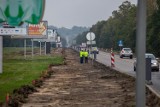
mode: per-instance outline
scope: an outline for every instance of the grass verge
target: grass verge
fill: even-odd
[[[28,85],[32,83],[32,80],[36,79],[41,75],[42,71],[47,70],[49,64],[62,64],[63,60],[64,59],[60,56],[53,56],[49,55],[43,56],[35,56],[32,58],[30,58],[24,59],[24,56],[18,54],[19,50],[18,52],[17,49],[15,49],[16,51],[17,52],[13,51],[9,52],[10,51],[11,50],[4,49],[3,62],[3,72],[4,73],[0,74],[0,102],[4,102],[5,101],[5,97],[7,93],[12,93],[13,90],[20,87],[20,86],[24,85]],[[13,54],[12,52],[13,52],[15,53]],[[8,51],[8,53],[6,52],[7,51]]]

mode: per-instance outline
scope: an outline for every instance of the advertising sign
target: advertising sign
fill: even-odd
[[[47,30],[48,34],[48,38],[46,39],[41,38],[43,39],[33,39],[33,41],[37,41],[46,42],[56,42],[56,40],[57,36],[56,38],[57,34],[55,32],[55,31],[56,30],[50,29]]]
[[[28,36],[31,38],[47,38],[47,21],[43,21],[38,24],[29,24],[28,27]]]
[[[27,33],[27,32],[26,28],[0,28],[0,35],[26,35]]]
[[[8,25],[5,21],[4,23],[1,23],[0,26],[0,35],[4,36],[9,35],[9,36],[12,35],[12,36],[15,35],[24,35],[22,36],[27,35],[27,27],[26,29],[27,24],[23,24],[20,26],[12,26]]]
[[[38,24],[42,17],[43,16],[43,12],[44,8],[45,0],[0,0],[0,23],[3,22],[7,22],[9,25],[18,26],[23,22],[26,22],[34,24]]]

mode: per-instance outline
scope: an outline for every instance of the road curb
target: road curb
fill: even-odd
[[[153,87],[149,85],[146,85],[147,88],[154,94],[159,98],[160,98],[160,93],[159,95],[160,92]]]

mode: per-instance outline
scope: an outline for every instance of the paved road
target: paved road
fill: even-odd
[[[115,68],[117,69],[118,67],[118,70],[129,73],[132,72],[133,72],[133,65],[134,59],[128,59],[126,58],[122,59],[118,57],[120,56],[116,55],[115,56]],[[100,52],[97,57],[97,60],[109,66],[111,65],[111,60],[110,53]]]
[[[114,70],[115,69],[122,72],[126,73],[132,76],[135,76],[135,72],[133,70],[133,63],[135,59],[134,58],[132,59],[125,58],[123,59],[119,58],[119,55],[115,55],[115,66]],[[152,87],[160,96],[160,72],[152,72],[152,82],[153,84],[149,86]],[[97,56],[97,61],[104,64],[108,66],[111,66],[111,62],[110,53],[108,53],[100,51],[98,55]]]

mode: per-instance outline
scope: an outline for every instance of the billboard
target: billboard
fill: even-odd
[[[47,21],[42,21],[38,24],[29,24],[28,27],[28,37],[31,38],[47,38],[47,25],[48,25]]]
[[[48,29],[48,40],[52,42],[56,42],[56,38],[57,34],[55,30],[51,29]]]
[[[8,36],[13,35],[23,35],[23,36],[27,35],[27,26],[26,28],[27,24],[23,24],[19,26],[11,26],[9,25],[5,22],[2,23],[0,23],[0,35],[3,36],[10,35]]]
[[[43,15],[44,9],[45,0],[0,0],[0,23],[3,22],[7,22],[9,25],[18,26],[23,22],[31,23],[34,24],[38,24],[40,21]]]
[[[48,37],[47,39],[42,39],[44,38],[40,39],[33,39],[33,41],[37,41],[46,42],[56,42],[57,35],[56,31],[52,29],[48,29],[47,31],[48,35],[47,33]]]
[[[47,21],[42,21],[38,24],[32,24],[24,23],[26,24],[22,26],[24,26],[26,30],[26,34],[25,35],[21,34],[17,35],[17,34],[10,33],[11,36],[12,34],[11,38],[47,38],[47,28],[48,24]],[[14,29],[16,28],[11,28]]]

